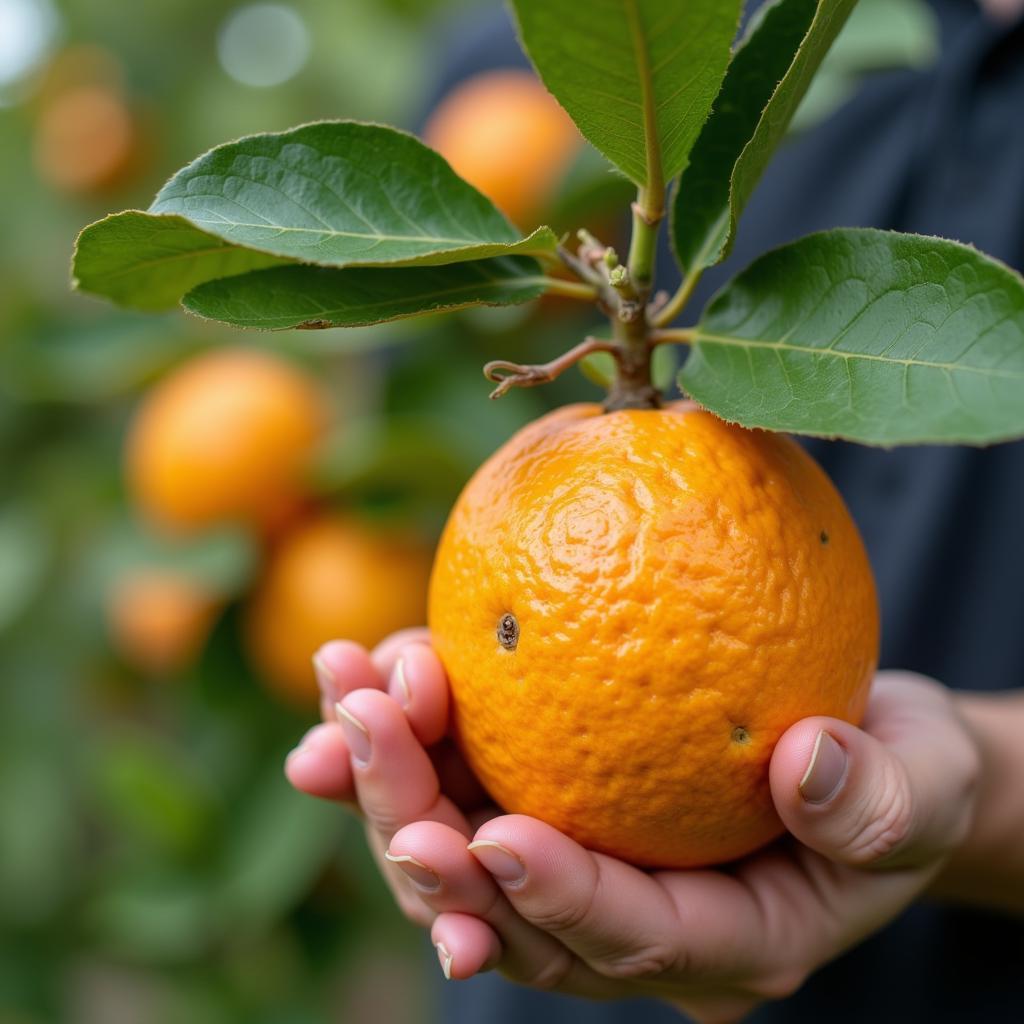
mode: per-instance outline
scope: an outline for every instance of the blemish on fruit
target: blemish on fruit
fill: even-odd
[[[734,726],[731,736],[732,742],[743,745],[749,744],[751,741],[750,733],[742,726]]]
[[[515,650],[518,644],[519,634],[519,625],[515,616],[510,613],[506,613],[500,618],[497,629],[497,638],[502,647],[510,651]]]
[[[827,545],[830,539],[828,534],[824,529],[820,533],[819,538],[822,545]]]

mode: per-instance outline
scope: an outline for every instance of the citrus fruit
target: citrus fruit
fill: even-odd
[[[171,533],[191,533],[217,524],[242,523],[264,527],[277,523],[301,501],[303,468],[326,423],[325,405],[317,385],[299,369],[278,357],[248,349],[223,349],[195,357],[163,379],[146,397],[129,431],[127,446],[127,476],[130,491],[147,520]]]
[[[569,117],[532,73],[519,70],[501,70],[482,73],[462,81],[439,103],[424,128],[424,140],[450,163],[454,171],[488,197],[515,223],[525,227],[545,206],[582,144],[582,138]]]
[[[456,503],[438,550],[430,590],[429,621],[435,646],[450,676],[457,737],[470,766],[502,808],[545,820],[587,846],[644,866],[687,867],[728,861],[756,849],[783,831],[770,800],[767,769],[775,742],[790,725],[809,715],[832,715],[855,723],[862,715],[878,652],[878,615],[872,574],[857,530],[835,488],[810,456],[786,436],[735,427],[687,403],[660,410],[625,410],[603,414],[597,405],[567,406],[524,428],[482,466]]]
[[[182,574],[161,567],[129,571],[115,581],[108,595],[106,605],[107,627],[113,647],[127,663],[150,675],[169,675],[186,667],[198,656],[208,637],[221,604],[197,582]]]
[[[430,551],[414,539],[391,531],[377,531],[352,518],[337,514],[321,514],[294,527],[279,540],[245,615],[245,635],[250,656],[270,687],[295,704],[313,705],[318,693],[310,658],[319,646],[331,639],[347,638],[371,648],[393,631],[424,622]]]
[[[42,109],[36,129],[34,156],[39,175],[52,186],[62,191],[84,195],[101,193],[118,185],[129,175],[140,146],[136,122],[119,91],[103,84],[83,84],[59,93]]]

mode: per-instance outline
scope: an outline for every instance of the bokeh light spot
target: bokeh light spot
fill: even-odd
[[[0,0],[0,91],[16,83],[36,68],[48,54],[56,39],[60,25],[59,15],[50,0]]]
[[[223,23],[218,35],[218,57],[226,73],[240,83],[255,87],[268,87],[280,84],[295,76],[305,66],[310,54],[310,36],[307,26],[299,14],[291,7],[274,3],[255,3],[237,9]]]

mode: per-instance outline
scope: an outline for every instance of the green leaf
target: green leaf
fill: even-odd
[[[347,327],[368,325],[420,314],[480,305],[510,305],[529,301],[541,295],[545,288],[536,262],[518,256],[433,267],[331,269],[308,266],[288,266],[207,282],[189,293],[183,301],[185,309],[203,318],[238,326],[271,330],[301,327]]]
[[[30,507],[11,504],[0,508],[0,632],[12,624],[36,596],[44,580],[53,553],[51,541],[40,521],[39,511]]]
[[[197,339],[183,330],[180,319],[167,315],[137,314],[111,309],[87,319],[80,317],[40,325],[37,329],[14,332],[0,349],[0,376],[6,389],[21,402],[61,402],[95,406],[138,391],[170,366],[197,350]]]
[[[629,0],[511,0],[523,45],[549,90],[566,109],[586,138],[638,185],[658,191],[681,170],[709,112],[725,73],[742,3],[736,0]]]
[[[867,73],[894,68],[927,68],[935,62],[939,49],[939,30],[937,16],[925,0],[860,0],[836,39],[790,123],[790,131],[804,131],[829,115],[856,91],[859,82]]]
[[[88,586],[94,593],[105,593],[123,577],[138,571],[155,570],[171,572],[195,583],[211,596],[234,598],[250,584],[260,565],[260,552],[254,541],[245,530],[232,527],[212,529],[196,536],[174,538],[153,534],[130,518],[114,518],[108,527],[94,538],[88,565]]]
[[[439,433],[437,424],[428,417],[405,414],[348,421],[317,450],[311,469],[312,483],[318,493],[370,491],[386,487],[405,492],[415,491],[454,497],[465,481],[465,468],[459,456]]]
[[[334,808],[297,793],[288,784],[276,762],[262,777],[250,784],[244,802],[233,819],[223,863],[219,868],[216,897],[220,920],[230,923],[230,929],[263,929],[282,916],[305,896],[338,848],[339,841],[349,828],[347,820],[337,814]]]
[[[727,256],[739,217],[833,40],[841,28],[857,0],[777,0],[759,11],[735,55],[712,113],[694,146],[689,163],[675,187],[672,205],[672,241],[683,275],[697,273]]]
[[[94,223],[80,234],[73,261],[73,284],[78,288],[142,310],[168,309],[200,283],[283,264],[302,263],[338,268],[357,266],[436,266],[514,254],[538,255],[556,250],[557,240],[550,228],[539,228],[524,239],[485,196],[458,177],[441,157],[409,134],[377,125],[341,121],[310,124],[283,133],[256,135],[213,149],[176,174],[160,192],[148,212],[128,211]]]
[[[205,778],[183,753],[150,732],[110,730],[96,737],[87,774],[93,798],[106,821],[120,834],[174,857],[192,856],[201,848],[218,813],[217,796]]]
[[[73,285],[76,289],[110,299],[120,305],[148,311],[172,309],[189,290],[205,281],[290,262],[266,253],[240,248],[197,228],[184,218],[174,215],[155,215],[139,211],[126,211],[108,217],[85,228],[79,236],[73,259]]]
[[[176,174],[158,194],[149,210],[155,214],[179,214],[197,227],[233,244],[320,266],[438,265],[517,253],[536,254],[555,250],[558,241],[549,229],[540,228],[525,240],[488,199],[456,175],[443,158],[411,135],[383,126],[347,121],[317,122],[281,133],[254,135],[213,149]]]
[[[124,960],[151,966],[155,964],[174,964],[194,960],[210,943],[213,926],[217,920],[206,882],[193,871],[173,870],[158,862],[150,866],[118,871],[89,893],[80,912],[84,941]]]
[[[712,412],[743,425],[885,445],[926,442],[981,444],[1024,436],[1024,279],[1004,265],[962,244],[933,238],[866,229],[845,229],[815,234],[763,256],[718,293],[692,333],[693,349],[679,376],[680,386]]]
[[[856,74],[869,70],[905,67],[929,67],[937,57],[939,45],[939,26],[935,12],[925,0],[859,0],[825,62],[830,68]]]
[[[79,855],[80,808],[76,804],[77,797],[64,769],[52,755],[57,739],[47,735],[44,747],[38,734],[26,729],[32,736],[21,749],[11,744],[11,736],[7,736],[0,766],[0,815],[7,824],[0,842],[0,930],[9,931],[9,925],[37,926],[60,911],[61,905],[75,889],[82,860]]]

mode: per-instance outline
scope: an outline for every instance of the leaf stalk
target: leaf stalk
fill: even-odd
[[[683,310],[687,304],[702,276],[703,268],[696,264],[686,275],[677,290],[663,307],[651,316],[651,324],[656,328],[661,328],[671,323]]]
[[[583,282],[575,282],[560,278],[544,277],[542,281],[547,292],[583,301],[594,302],[599,296],[599,290],[595,285]]]

